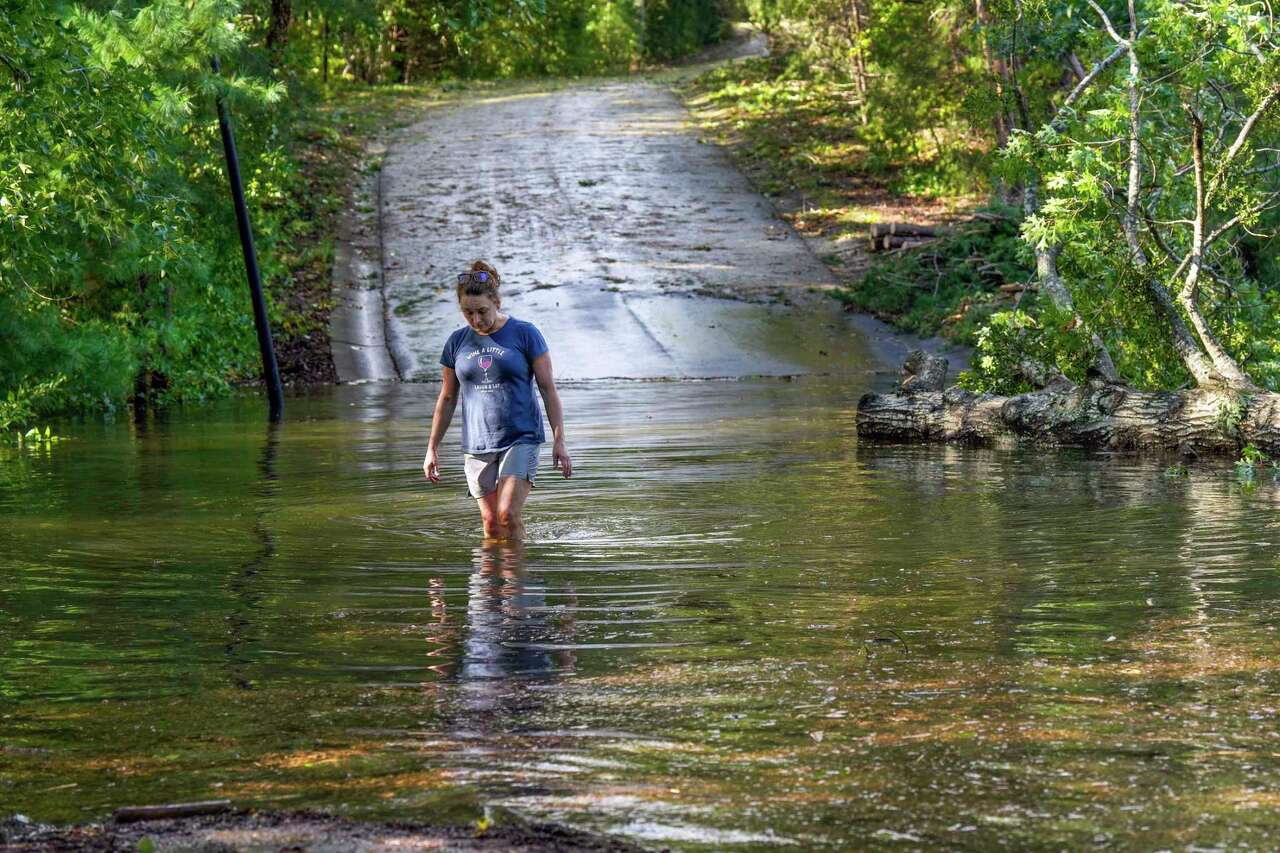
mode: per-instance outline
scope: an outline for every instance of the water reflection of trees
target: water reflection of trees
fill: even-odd
[[[882,565],[894,566],[917,582],[916,617],[933,628],[954,632],[968,647],[985,646],[997,654],[1095,655],[1143,637],[1174,620],[1189,620],[1202,627],[1236,620],[1235,610],[1244,603],[1273,609],[1280,587],[1274,572],[1276,520],[1263,491],[1280,489],[1266,484],[1253,493],[1243,491],[1228,466],[1206,468],[1187,477],[1170,477],[1160,460],[1069,451],[1009,450],[949,447],[864,447],[858,449],[859,464],[876,480],[880,499],[891,503],[891,512],[863,518],[865,542],[893,539],[900,545],[894,552],[876,555]]]

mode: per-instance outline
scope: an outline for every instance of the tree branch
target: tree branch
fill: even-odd
[[[1190,104],[1184,104],[1190,120],[1192,132],[1192,153],[1195,183],[1194,210],[1192,245],[1188,257],[1189,267],[1177,300],[1188,316],[1217,373],[1221,375],[1231,387],[1251,388],[1256,387],[1236,361],[1222,346],[1200,310],[1197,297],[1199,277],[1203,264],[1203,256],[1205,245],[1206,189],[1204,162],[1203,122]]]
[[[1130,39],[1122,44],[1129,57],[1128,97],[1130,114],[1129,119],[1129,156],[1126,207],[1123,219],[1123,228],[1133,259],[1140,265],[1145,265],[1148,261],[1138,239],[1137,215],[1140,189],[1140,96],[1138,85],[1141,71],[1136,52],[1137,34],[1133,0],[1129,0],[1130,28]]]
[[[1206,191],[1204,176],[1203,137],[1203,125],[1199,116],[1189,104],[1184,104],[1190,120],[1192,131],[1192,141],[1191,148],[1195,186],[1192,246],[1189,255],[1189,269],[1180,294],[1180,301],[1194,303],[1204,245],[1205,229],[1205,213]]]
[[[1087,75],[1082,63],[1075,52],[1070,52],[1067,57],[1067,62],[1072,72],[1077,78],[1078,82],[1084,79]]]
[[[1127,47],[1130,43],[1120,36],[1114,27],[1111,20],[1105,11],[1093,0],[1088,0],[1089,5],[1095,10],[1102,20],[1104,27],[1115,42],[1120,45]]]
[[[30,82],[31,78],[30,74],[13,60],[5,54],[0,53],[0,62],[7,66],[14,77],[22,82]]]
[[[1229,230],[1237,225],[1246,214],[1237,214],[1225,222],[1208,235],[1204,242],[1206,246],[1214,242]],[[1261,202],[1249,209],[1246,213],[1254,213],[1261,212],[1271,207],[1280,197],[1280,190],[1269,195]]]
[[[1258,122],[1268,109],[1280,99],[1280,84],[1276,84],[1263,99],[1255,110],[1246,120],[1242,126],[1234,142],[1220,161],[1214,176],[1210,182],[1206,195],[1206,201],[1211,200],[1213,196],[1220,187],[1227,169],[1238,155]]]
[[[1263,174],[1280,169],[1280,162],[1247,170],[1242,174],[1245,176],[1251,176],[1261,174]]]
[[[1089,72],[1072,90],[1057,111],[1049,126],[1059,133],[1065,126],[1066,114],[1080,97],[1092,84],[1103,71],[1125,54],[1126,48],[1122,46],[1116,48],[1112,53],[1095,64]]]

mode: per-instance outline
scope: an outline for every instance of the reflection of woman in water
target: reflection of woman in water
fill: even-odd
[[[576,658],[571,650],[562,648],[572,625],[557,620],[547,602],[546,582],[528,574],[519,545],[492,544],[476,550],[474,571],[469,580],[465,631],[458,670],[460,710],[469,712],[508,709],[512,701],[521,701],[524,691],[512,691],[512,680],[545,678],[572,670]],[[475,725],[475,718],[468,716],[466,725]]]
[[[465,641],[461,672],[463,678],[490,678],[517,675],[534,675],[573,666],[573,654],[549,648],[560,638],[560,633],[548,621],[547,591],[545,581],[528,575],[523,555],[519,547],[477,548],[474,574],[470,575],[467,617],[468,631]]]
[[[438,447],[450,423],[459,395],[463,403],[462,449],[470,494],[477,499],[486,538],[523,539],[524,527],[521,512],[535,478],[540,448],[545,439],[542,412],[532,388],[536,379],[553,432],[553,463],[568,479],[573,468],[564,441],[562,406],[554,383],[547,344],[535,325],[501,313],[498,271],[482,261],[474,261],[470,270],[458,276],[457,297],[467,325],[452,333],[442,351],[443,384],[435,406],[431,432],[423,468],[430,482],[439,482]]]

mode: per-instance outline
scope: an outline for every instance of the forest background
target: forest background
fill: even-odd
[[[1203,386],[1280,390],[1280,281],[1275,239],[1280,223],[1280,53],[1275,20],[1267,3],[1184,0],[532,0],[161,0],[75,3],[8,0],[0,25],[0,429],[10,435],[55,412],[142,406],[222,395],[257,376],[257,351],[213,102],[220,95],[232,111],[273,322],[288,377],[321,381],[332,242],[326,229],[346,201],[343,191],[366,118],[404,92],[443,91],[464,81],[635,73],[721,39],[730,20],[749,20],[770,34],[771,56],[714,69],[685,87],[764,193],[803,198],[797,225],[842,240],[863,240],[872,218],[859,202],[869,192],[942,200],[961,215],[941,239],[889,253],[848,277],[841,298],[907,329],[977,345],[977,356],[962,381],[972,389],[1015,393],[1061,373],[1076,382],[1096,371],[1143,389]]]

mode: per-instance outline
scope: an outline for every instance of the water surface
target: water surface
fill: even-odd
[[[1276,615],[1280,614],[1280,492],[1272,482],[1243,486],[1226,466],[1203,466],[1184,478],[1165,477],[1165,463],[1117,454],[858,445],[854,425],[856,381],[812,379],[591,384],[564,389],[576,475],[566,483],[545,469],[528,507],[529,544],[482,547],[475,504],[466,496],[455,434],[443,451],[445,483],[431,488],[420,473],[433,386],[349,386],[290,401],[288,423],[269,431],[255,399],[178,410],[146,422],[74,425],[74,440],[0,464],[0,811],[54,822],[100,819],[117,806],[223,796],[261,808],[321,807],[358,817],[474,819],[488,805],[676,848],[829,847],[1274,847],[1280,797]]]

